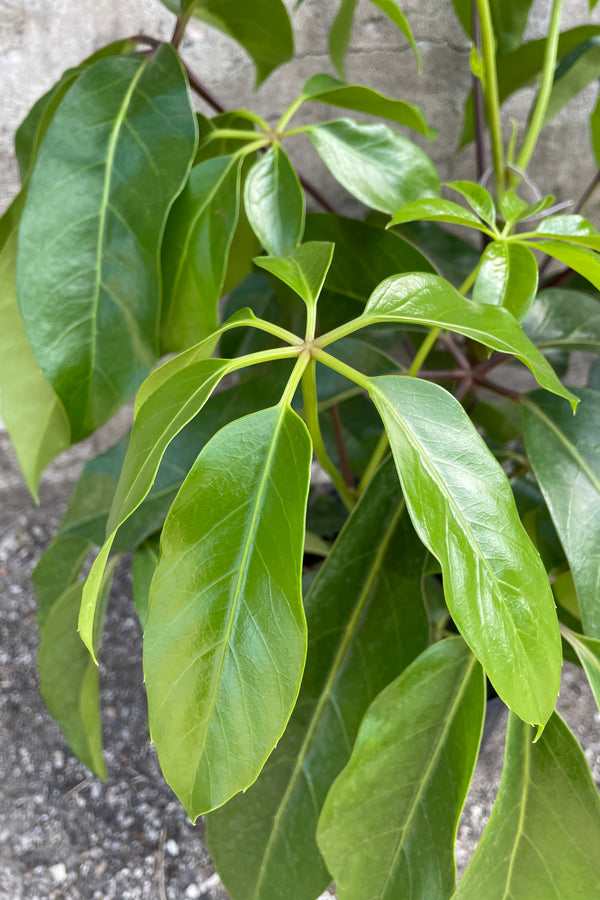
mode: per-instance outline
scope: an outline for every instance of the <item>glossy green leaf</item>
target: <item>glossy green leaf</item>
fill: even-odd
[[[420,595],[420,578],[425,552],[408,520],[392,461],[380,469],[348,520],[307,595],[306,606],[309,641],[307,662],[300,697],[285,733],[254,787],[207,818],[208,843],[220,874],[233,900],[277,900],[284,895],[297,900],[313,900],[331,880],[317,847],[315,835],[319,813],[332,782],[348,760],[362,716],[377,693],[394,679],[427,644],[428,626]]]
[[[134,555],[132,565],[132,586],[133,596],[136,612],[142,629],[144,631],[147,619],[149,596],[152,579],[155,573],[159,557],[159,536],[154,536],[139,546]]]
[[[600,353],[600,306],[595,298],[580,292],[561,288],[545,290],[540,293],[523,323],[523,327],[530,339],[541,349],[556,347],[568,350],[578,350]]]
[[[37,620],[39,627],[43,625],[51,608],[61,595],[75,582],[88,555],[91,547],[90,543],[85,537],[69,535],[65,536],[57,535],[40,558],[31,575],[35,590],[38,607]]]
[[[3,421],[11,438],[26,483],[35,500],[41,474],[50,461],[70,445],[70,426],[60,401],[41,371],[28,340],[23,321],[18,307],[15,287],[18,231],[21,211],[25,199],[23,193],[16,198],[0,220],[0,388],[1,396],[0,407]]]
[[[531,204],[529,204],[519,196],[515,190],[509,189],[502,194],[499,201],[500,210],[506,223],[512,227],[519,222],[538,215],[554,203],[556,198],[550,194]]]
[[[167,221],[162,248],[163,304],[161,314],[161,348],[163,352],[183,350],[198,342],[215,330],[218,325],[218,302],[222,294],[231,245],[238,221],[240,190],[241,159],[234,156],[221,156],[204,161],[194,168],[184,189],[173,205]]]
[[[581,747],[560,717],[554,713],[539,741],[533,743],[534,731],[512,715],[509,720],[503,776],[492,814],[470,864],[452,900],[540,900],[565,900],[569,898],[591,898],[600,892],[600,800]]]
[[[447,187],[460,193],[467,201],[475,213],[486,222],[489,226],[493,228],[496,222],[496,211],[494,201],[490,194],[482,185],[468,181],[453,181],[446,184]]]
[[[319,74],[311,77],[304,85],[302,95],[308,101],[315,101],[388,119],[412,129],[427,137],[433,137],[434,133],[428,127],[422,111],[415,105],[404,101],[390,98],[370,88],[359,85],[350,85],[325,74]]]
[[[524,437],[529,458],[567,556],[573,576],[586,632],[595,637],[600,637],[600,472],[600,393],[587,389],[574,389],[575,394],[582,400],[574,417],[551,397],[538,393],[529,396],[523,410]]]
[[[250,4],[245,0],[198,0],[194,10],[194,16],[229,36],[240,44],[251,57],[256,67],[256,88],[276,68],[292,58],[294,50],[292,26],[284,3],[280,0],[255,0]],[[161,0],[163,4],[176,13],[180,11],[179,0]]]
[[[536,230],[535,234],[541,237],[550,236],[556,239],[600,251],[600,235],[594,226],[586,219],[579,215],[558,215],[549,217],[543,220]]]
[[[450,638],[432,646],[374,700],[363,721],[349,762],[330,790],[319,823],[317,839],[341,897],[351,900],[370,898],[417,900],[446,900],[455,886],[454,840],[478,752],[485,708],[485,685],[482,670],[461,638]]]
[[[479,217],[467,209],[451,201],[438,198],[419,200],[411,203],[395,212],[389,226],[416,221],[435,221],[461,225],[483,231],[489,230]]]
[[[245,210],[250,224],[263,247],[273,256],[284,256],[296,247],[301,242],[304,230],[305,216],[305,202],[304,193],[297,174],[287,154],[280,144],[276,143],[251,168],[246,179],[244,192]]]
[[[345,79],[345,58],[350,43],[354,16],[358,0],[340,0],[340,5],[330,31],[329,40],[329,49],[331,59],[340,75]]]
[[[167,212],[184,181],[195,146],[195,124],[186,79],[174,49],[165,44],[149,57],[113,57],[95,63],[77,80],[61,104],[47,132],[33,172],[20,231],[17,271],[18,297],[28,336],[42,369],[64,405],[76,441],[98,427],[131,395],[149,369],[156,354],[159,301],[158,249]]]
[[[599,709],[600,709],[600,640],[588,637],[574,632],[569,629],[563,629],[562,632],[566,639],[574,649],[581,664],[586,674],[593,694]]]
[[[541,386],[554,393],[569,400],[574,408],[578,399],[561,384],[550,365],[526,336],[508,310],[467,300],[442,278],[432,275],[410,274],[388,278],[377,287],[371,296],[360,319],[365,325],[377,322],[406,322],[444,328],[469,337],[493,349],[514,355],[530,369]]]
[[[300,586],[306,503],[310,476],[311,444],[305,425],[286,405],[280,405],[227,425],[205,446],[184,483],[164,525],[159,564],[153,580],[144,640],[144,670],[148,697],[150,730],[164,775],[192,818],[219,806],[254,782],[285,728],[299,691],[306,651],[306,627]]]
[[[360,124],[348,119],[341,119],[313,126],[309,135],[319,154],[333,175],[346,190],[366,205],[374,209],[393,214],[402,206],[424,197],[434,197],[439,194],[440,184],[435,168],[425,153],[409,140],[381,124]]]
[[[308,309],[314,309],[331,264],[335,248],[333,243],[325,242],[306,242],[292,251],[286,257],[257,257],[254,262],[260,267],[270,272],[286,284],[303,299]]]
[[[411,518],[423,543],[442,564],[446,602],[458,629],[482,663],[493,686],[505,703],[526,721],[544,725],[553,710],[559,689],[562,654],[553,598],[544,567],[521,524],[506,476],[483,442],[461,405],[440,386],[422,380],[388,376],[371,379],[371,395],[384,421]]]
[[[473,291],[473,301],[485,304],[489,304],[506,308],[519,322],[525,317],[536,296],[538,284],[538,266],[534,254],[525,246],[518,243],[502,241],[494,241],[487,246],[483,254]]]

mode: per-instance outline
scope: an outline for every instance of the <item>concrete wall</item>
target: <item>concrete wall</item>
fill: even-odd
[[[117,38],[142,31],[164,39],[169,37],[173,19],[157,0],[0,0],[0,85],[2,89],[2,114],[0,124],[0,210],[19,188],[11,144],[14,131],[36,98],[49,88],[65,67],[73,65],[102,45]],[[472,149],[455,154],[464,98],[470,87],[467,41],[453,14],[451,0],[402,0],[401,4],[413,27],[423,56],[424,74],[419,78],[412,54],[401,35],[371,4],[361,0],[348,65],[348,77],[424,106],[431,124],[439,130],[438,140],[428,147],[444,179],[473,176]],[[271,76],[256,95],[252,93],[253,69],[248,57],[230,40],[197,22],[192,23],[182,49],[184,57],[195,72],[229,106],[249,105],[274,120],[310,74],[332,70],[327,53],[327,29],[339,4],[330,0],[306,0],[294,16],[298,57]],[[576,197],[593,172],[587,129],[568,126],[570,116],[583,125],[594,102],[595,88],[590,89],[552,122],[533,161],[532,174],[543,191],[557,193],[561,200]],[[303,172],[325,190],[346,211],[356,206],[332,180],[304,138],[291,150]],[[565,0],[564,27],[590,21],[587,0]],[[528,37],[542,35],[549,18],[550,0],[535,0]],[[524,90],[507,107],[508,114],[524,122],[531,100],[531,90]],[[302,110],[299,120],[329,115],[323,107],[312,105]],[[600,24],[600,5],[590,19]],[[286,0],[291,10],[294,0]]]

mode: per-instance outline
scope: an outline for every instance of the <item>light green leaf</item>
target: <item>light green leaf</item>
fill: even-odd
[[[538,283],[538,265],[534,255],[524,244],[502,241],[494,241],[487,246],[483,254],[473,291],[473,301],[485,304],[489,304],[505,308],[519,321],[525,317],[536,296]]]
[[[507,225],[514,226],[516,223],[538,215],[554,203],[556,198],[550,194],[531,204],[529,204],[519,196],[515,190],[510,189],[504,192],[500,198],[499,204],[501,213],[504,218]]]
[[[581,747],[560,717],[555,712],[541,737],[534,745],[534,732],[514,716],[509,717],[504,772],[492,814],[470,864],[454,895],[453,900],[551,900],[565,900],[569,898],[591,898],[600,892],[600,800]]]
[[[573,648],[586,674],[593,694],[599,709],[600,709],[600,640],[592,638],[576,633],[569,629],[563,627],[561,630],[563,635]]]
[[[257,257],[255,261],[256,265],[270,272],[286,284],[303,299],[308,309],[314,308],[316,304],[331,264],[335,247],[334,243],[313,241],[305,243],[295,249],[285,257]]]
[[[305,202],[304,193],[297,174],[287,154],[280,144],[276,143],[251,168],[246,179],[244,193],[245,208],[249,223],[263,246],[273,256],[284,256],[295,248],[301,242],[304,230],[305,216]]]
[[[137,387],[155,359],[159,306],[158,248],[168,209],[183,184],[195,147],[196,126],[186,79],[174,49],[165,44],[149,57],[113,57],[96,62],[79,77],[61,104],[47,132],[32,175],[20,231],[17,270],[18,297],[27,332],[41,368],[64,405],[76,441],[106,421]]]
[[[587,389],[573,389],[581,401],[576,416],[564,411],[561,404],[543,393],[530,394],[523,408],[524,437],[528,456],[549,509],[569,562],[576,588],[585,630],[594,637],[600,637],[600,481],[600,393]]]
[[[0,405],[3,420],[13,444],[26,484],[35,500],[41,475],[47,464],[70,445],[70,426],[60,401],[41,371],[28,340],[23,321],[18,307],[15,287],[18,231],[21,211],[25,198],[22,192],[13,202],[0,220]]]
[[[360,124],[348,119],[342,119],[313,126],[309,135],[321,157],[333,175],[352,195],[371,208],[392,214],[402,206],[425,197],[434,197],[439,194],[440,184],[435,168],[425,153],[409,140],[381,124]]]
[[[350,85],[325,74],[313,75],[305,84],[301,95],[308,101],[315,101],[392,120],[410,128],[432,139],[435,135],[428,126],[420,108],[405,101],[389,98],[370,88],[359,85]]]
[[[459,403],[440,386],[418,379],[388,376],[371,379],[371,395],[384,421],[411,518],[423,543],[441,562],[447,606],[460,632],[479,659],[501,699],[525,721],[544,725],[553,711],[560,683],[561,645],[552,594],[544,568],[519,519],[508,480]]]
[[[395,212],[389,226],[415,221],[436,221],[456,224],[486,232],[489,230],[477,215],[452,201],[437,198],[420,200],[411,203]]]
[[[153,536],[138,547],[134,555],[132,565],[132,586],[133,596],[136,612],[142,629],[144,631],[147,619],[149,598],[151,583],[159,560],[159,536]]]
[[[199,0],[194,9],[194,16],[229,36],[240,44],[251,57],[256,67],[256,88],[260,85],[274,69],[292,58],[294,50],[292,26],[284,3],[280,0],[254,0],[251,4],[244,0]],[[180,0],[160,0],[166,6],[178,15],[180,9]]]
[[[579,215],[558,215],[546,218],[537,228],[535,234],[541,237],[550,236],[556,239],[590,248],[596,251],[600,250],[600,235],[593,225],[586,219]]]
[[[312,446],[304,423],[284,404],[226,425],[204,448],[186,479],[164,524],[159,564],[153,580],[144,640],[144,670],[148,697],[150,730],[165,777],[194,821],[201,814],[219,806],[253,783],[283,732],[297,698],[306,655],[306,629],[301,592],[301,569]]]
[[[446,183],[447,187],[460,193],[467,201],[477,215],[493,229],[496,223],[496,211],[494,202],[489,192],[482,186],[476,183],[468,181],[455,181]]]
[[[533,343],[541,349],[556,347],[568,350],[580,350],[589,352],[600,353],[600,306],[594,297],[580,292],[561,288],[545,290],[540,293],[523,323],[523,328]]]
[[[394,0],[370,0],[370,2],[381,10],[398,28],[407,39],[415,55],[419,68],[421,72],[421,58],[413,35],[407,19]]]
[[[325,558],[328,556],[331,551],[331,545],[314,533],[310,531],[306,531],[305,536],[304,553]]]
[[[446,281],[438,276],[422,274],[410,274],[386,279],[373,292],[358,323],[365,325],[377,322],[408,322],[443,328],[462,334],[498,351],[512,354],[530,369],[541,386],[554,393],[569,400],[575,408],[578,399],[561,384],[550,365],[526,336],[513,317],[507,310],[467,300],[462,296]]]
[[[599,95],[595,106],[589,118],[589,122],[591,143],[595,161],[597,166],[600,166],[600,95]]]
[[[460,638],[450,638],[434,644],[376,698],[364,717],[349,763],[331,787],[319,821],[318,842],[341,896],[347,900],[371,898],[414,900],[446,900],[455,886],[454,839],[477,756],[485,711],[485,683],[481,668]]]
[[[363,714],[377,693],[394,679],[428,643],[428,624],[420,596],[420,577],[425,551],[409,523],[392,461],[380,468],[344,527],[306,597],[309,644],[306,668],[299,700],[282,740],[268,761],[255,786],[207,818],[208,843],[222,879],[234,900],[279,900],[283,895],[298,900],[313,900],[332,880],[321,858],[315,836],[319,813],[331,784],[348,760]]]
[[[184,350],[203,339],[218,327],[218,302],[222,294],[231,245],[238,221],[240,190],[241,157],[221,156],[204,161],[194,168],[183,191],[174,204],[167,221],[162,247],[163,304],[161,314],[161,347],[163,352]]]

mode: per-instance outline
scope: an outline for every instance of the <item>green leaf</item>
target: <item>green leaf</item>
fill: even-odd
[[[480,255],[476,248],[462,238],[451,233],[442,226],[432,222],[416,222],[394,227],[394,232],[412,243],[414,247],[427,254],[436,271],[456,287],[460,287],[478,264]]]
[[[573,575],[586,632],[600,638],[600,608],[598,602],[600,594],[600,393],[587,389],[574,389],[574,393],[582,400],[574,417],[552,398],[540,393],[529,395],[523,409],[523,430],[527,453],[565,551]]]
[[[341,896],[349,900],[362,900],[366,897],[447,900],[455,885],[454,840],[478,752],[485,708],[485,686],[483,672],[461,638],[451,638],[433,645],[375,699],[364,718],[349,762],[329,792],[319,823],[318,842]]]
[[[167,221],[162,248],[163,304],[161,315],[161,347],[164,352],[183,350],[202,340],[218,327],[218,302],[222,294],[231,245],[238,221],[240,190],[241,157],[221,156],[204,161],[194,168],[183,191],[174,204]]]
[[[250,56],[256,67],[256,78],[255,87],[259,86],[273,70],[293,57],[294,49],[292,26],[284,3],[280,0],[255,0],[250,4],[245,0],[199,0],[194,9],[194,16],[227,35],[239,43]],[[178,15],[180,10],[179,0],[160,0],[166,6]]]
[[[600,75],[600,36],[594,36],[572,50],[565,56],[556,70],[552,89],[544,119],[544,124],[549,121],[566,105]]]
[[[501,51],[508,52],[519,47],[523,38],[533,0],[491,0],[490,6],[494,35]],[[455,11],[467,35],[472,37],[472,0],[452,0]]]
[[[67,94],[48,129],[34,168],[20,231],[17,270],[18,297],[27,332],[39,364],[64,405],[76,441],[100,426],[134,391],[154,361],[159,307],[158,249],[168,209],[183,184],[195,146],[195,123],[185,76],[174,49],[165,44],[150,57],[112,57],[96,63],[81,75]]]
[[[296,248],[284,257],[257,257],[255,261],[256,265],[270,272],[287,285],[302,298],[309,310],[315,307],[332,261],[335,245],[328,242],[307,242]]]
[[[359,124],[347,118],[313,126],[309,135],[319,154],[333,175],[346,190],[366,205],[392,215],[402,206],[425,197],[434,197],[439,194],[440,184],[435,168],[425,153],[409,140],[381,124]]]
[[[395,212],[389,226],[416,221],[436,221],[462,225],[466,227],[479,230],[487,233],[489,229],[482,222],[480,218],[469,210],[451,201],[438,198],[419,200],[411,203]]]
[[[159,536],[154,536],[139,546],[133,557],[132,570],[132,583],[133,597],[136,611],[142,630],[145,629],[148,611],[148,605],[151,583],[159,560]]]
[[[207,444],[188,475],[164,524],[159,564],[153,580],[144,641],[144,669],[148,697],[150,730],[165,777],[194,821],[201,814],[219,806],[253,783],[283,732],[297,698],[306,655],[306,629],[301,592],[301,569],[312,446],[304,423],[284,404],[228,424]]]
[[[520,322],[529,310],[536,296],[538,284],[538,266],[534,254],[523,244],[504,241],[494,241],[487,246],[483,254],[473,291],[473,301],[485,304],[489,304],[505,308]]]
[[[600,306],[595,298],[580,292],[561,288],[545,290],[540,293],[523,323],[523,328],[533,343],[541,349],[556,347],[571,350],[578,350],[600,353]]]
[[[420,595],[420,578],[425,552],[409,522],[391,460],[379,470],[342,530],[305,600],[309,639],[307,663],[300,696],[286,732],[254,786],[207,818],[208,843],[221,877],[234,900],[279,900],[283,895],[298,900],[313,900],[331,880],[317,847],[315,835],[319,813],[332,782],[348,760],[362,716],[377,693],[394,679],[427,644],[428,626]]]
[[[411,29],[405,15],[396,4],[395,0],[370,0],[370,2],[381,10],[398,28],[407,39],[416,57],[419,67],[419,71],[421,71],[421,58]]]
[[[102,752],[102,731],[100,715],[99,679],[98,669],[76,630],[83,583],[79,582],[67,588],[55,602],[41,625],[38,661],[40,690],[45,703],[52,715],[62,727],[73,752],[96,776],[106,780],[107,775]],[[111,583],[111,576],[103,582],[99,623],[103,621]]]
[[[577,741],[559,716],[555,713],[548,723],[540,740],[533,744],[534,732],[514,716],[509,717],[504,772],[492,814],[470,864],[452,900],[541,900],[564,900],[577,897],[592,897],[600,891],[600,799],[583,753]]]
[[[358,0],[340,0],[340,5],[330,31],[329,40],[329,50],[331,59],[340,75],[345,79],[345,58],[351,38],[354,16]]]
[[[358,85],[349,85],[326,74],[313,75],[306,83],[302,91],[302,96],[308,101],[315,101],[388,119],[412,129],[429,138],[433,138],[436,134],[429,128],[420,108],[405,101],[389,98],[370,88]]]
[[[49,612],[54,604],[65,591],[75,582],[88,555],[91,547],[90,543],[86,538],[78,536],[64,536],[58,535],[39,559],[31,575],[35,590],[38,607],[37,620],[39,627],[43,626]]]
[[[593,695],[600,710],[600,640],[588,637],[574,632],[567,628],[561,630],[564,636],[574,649],[581,664],[586,673]]]
[[[475,213],[492,228],[495,228],[497,214],[494,202],[489,192],[482,185],[469,181],[455,181],[446,183],[447,187],[460,193],[467,201]]]
[[[527,722],[544,724],[552,713],[559,688],[562,653],[553,597],[543,565],[520,522],[509,483],[460,404],[440,386],[418,379],[387,376],[371,379],[371,394],[385,424],[412,522],[423,543],[442,564],[446,602],[459,631],[480,660],[493,686],[506,704]]]
[[[15,287],[18,233],[21,209],[24,203],[24,194],[20,193],[0,220],[0,407],[3,420],[11,439],[28,488],[36,501],[39,481],[45,466],[70,445],[70,428],[64,409],[54,391],[43,375],[29,343],[22,318],[18,307]]]
[[[579,215],[558,215],[545,218],[536,230],[535,236],[545,237],[549,236],[566,242],[591,248],[596,251],[600,250],[600,235],[593,225],[586,219]]]
[[[388,278],[377,287],[371,296],[360,320],[366,325],[377,322],[408,322],[443,328],[465,335],[493,349],[514,355],[532,371],[541,387],[569,400],[574,408],[578,399],[561,384],[551,367],[536,347],[528,339],[513,317],[507,310],[467,300],[442,278],[432,275],[410,274]]]
[[[590,116],[589,120],[591,143],[595,161],[597,166],[600,166],[600,95]]]
[[[276,143],[251,168],[246,179],[244,194],[245,208],[249,223],[263,246],[273,256],[284,256],[295,248],[302,240],[305,221],[305,202],[304,193],[297,174],[287,154],[280,144]]]

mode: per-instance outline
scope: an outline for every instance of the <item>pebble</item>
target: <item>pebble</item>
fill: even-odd
[[[54,865],[49,868],[49,872],[51,877],[56,884],[60,884],[65,882],[67,878],[67,872],[66,867],[63,863],[59,863]]]
[[[195,884],[191,884],[185,889],[184,897],[188,900],[198,900],[201,896],[201,892],[199,887]]]
[[[173,857],[179,856],[180,850],[178,845],[172,838],[165,843],[165,849],[166,853]]]

